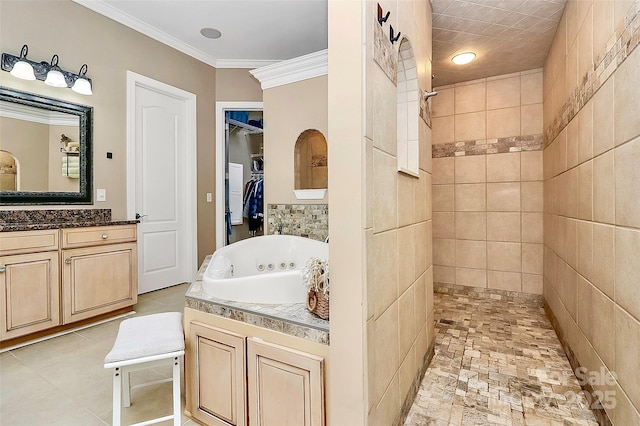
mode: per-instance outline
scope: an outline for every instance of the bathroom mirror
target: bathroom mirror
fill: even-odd
[[[92,204],[92,126],[93,108],[61,100],[15,90],[0,86],[0,205],[77,204]]]
[[[328,184],[327,143],[325,137],[320,131],[313,129],[308,129],[301,133],[298,138],[295,145],[295,190],[326,189]]]

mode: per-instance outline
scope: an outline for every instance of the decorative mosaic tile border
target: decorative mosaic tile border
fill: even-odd
[[[544,147],[542,134],[532,134],[534,135],[517,136],[484,140],[474,140],[432,145],[432,157],[436,158],[466,156],[528,151],[541,151]]]
[[[570,346],[558,321],[552,310],[548,304],[544,301],[544,310],[552,325],[574,372],[581,366],[578,360]],[[594,414],[600,426],[613,426],[613,425],[605,409],[600,405],[600,399],[592,401],[591,410]],[[594,388],[586,381],[582,381],[585,383],[580,385],[584,391],[595,398],[597,398],[598,393],[594,393]]]
[[[434,292],[448,294],[452,296],[457,295],[464,295],[475,298],[499,300],[512,302],[529,306],[535,306],[542,307],[544,299],[542,295],[494,289],[457,285],[444,283],[434,282]]]
[[[374,35],[373,58],[390,80],[395,84],[397,84],[397,71],[398,55],[388,37],[384,32],[382,27],[374,17]]]
[[[640,0],[636,0],[630,9],[629,13],[616,30],[617,41],[608,49],[596,56],[600,61],[594,68],[585,74],[577,87],[563,106],[559,114],[545,131],[544,136],[545,147],[551,144],[560,133],[577,114],[591,99],[597,91],[617,69],[640,43]]]
[[[299,236],[324,241],[328,236],[328,204],[269,204],[267,207],[267,214],[268,232],[271,234],[278,234],[281,227],[281,234]]]

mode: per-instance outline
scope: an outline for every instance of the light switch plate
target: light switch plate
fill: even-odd
[[[98,202],[105,202],[106,200],[106,190],[104,189],[97,189],[96,197]]]
[[[206,201],[208,202],[212,202],[212,193],[206,193]]]

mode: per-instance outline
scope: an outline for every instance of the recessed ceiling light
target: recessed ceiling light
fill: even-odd
[[[204,37],[212,39],[217,39],[221,37],[221,33],[219,30],[212,28],[203,28],[199,31]]]
[[[476,54],[472,52],[466,52],[454,56],[452,59],[452,62],[458,65],[462,65],[467,64],[474,60],[476,56]]]

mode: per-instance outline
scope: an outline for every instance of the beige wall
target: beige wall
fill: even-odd
[[[5,72],[0,73],[0,84],[4,86],[66,100],[94,107],[94,188],[106,188],[107,202],[94,203],[94,208],[111,208],[114,219],[123,219],[126,215],[126,71],[130,70],[190,92],[197,95],[198,223],[198,246],[199,262],[215,248],[215,205],[205,201],[207,192],[215,193],[214,167],[215,161],[215,117],[216,85],[226,88],[224,100],[261,100],[259,85],[245,70],[223,69],[221,79],[217,80],[214,68],[72,2],[71,0],[57,1],[0,2],[0,47],[3,52],[18,54],[23,43],[29,45],[29,59],[49,61],[54,52],[60,56],[60,66],[71,71],[77,71],[83,63],[88,63],[88,75],[93,81],[93,96],[82,96],[70,90],[52,88],[39,81],[31,82],[15,79]],[[106,152],[113,152],[113,159],[106,159]],[[35,208],[22,206],[15,209]],[[55,22],[55,31],[50,30]]]
[[[472,141],[479,146],[501,146],[502,153],[458,156],[466,152],[446,150],[447,157],[433,158],[433,197],[434,282],[542,294],[543,248],[543,158],[542,151],[509,152],[508,142],[499,138],[540,136],[542,132],[542,69],[530,71],[499,76],[437,88],[439,94],[433,100],[433,142],[436,147],[445,143]]]
[[[259,81],[251,75],[248,69],[232,69],[220,68],[216,70],[215,86],[216,94],[216,101],[233,101],[256,102],[262,101],[263,92],[260,85]]]
[[[322,200],[299,200],[294,196],[295,181],[294,161],[295,155],[295,144],[300,134],[308,129],[315,129],[321,132],[328,140],[328,103],[327,75],[268,89],[264,91],[264,133],[265,207],[269,204],[312,204],[327,203],[327,196]]]
[[[49,126],[22,120],[0,117],[0,149],[9,152],[17,159],[20,189],[30,191],[48,191],[49,157]]]
[[[614,406],[608,406],[606,412],[616,426],[640,424],[640,293],[638,284],[640,275],[640,201],[640,100],[637,89],[640,85],[640,49],[636,48],[624,61],[625,53],[634,48],[640,37],[637,12],[640,8],[639,1],[569,0],[544,68],[544,123],[548,145],[544,152],[545,201],[544,238],[545,249],[544,298],[559,323],[561,335],[581,365],[594,372],[615,372],[618,376],[615,385],[604,386],[599,379],[595,390],[612,393]],[[625,25],[634,15],[637,20],[625,30]]]

